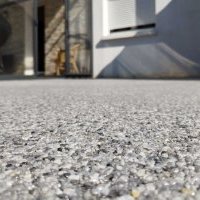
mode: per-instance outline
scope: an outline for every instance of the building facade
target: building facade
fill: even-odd
[[[186,78],[200,77],[200,2],[193,0],[85,0],[12,0],[0,0],[0,76],[89,76],[95,78]]]

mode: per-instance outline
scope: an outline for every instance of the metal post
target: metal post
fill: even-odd
[[[37,33],[38,25],[38,17],[37,19],[38,13],[38,0],[33,0],[33,44],[34,60],[34,69],[35,75],[38,75],[38,37]]]
[[[64,0],[65,6],[65,53],[66,58],[65,61],[66,59],[65,66],[65,75],[68,75],[70,71],[70,40],[69,42],[70,38],[69,22],[70,20],[69,21],[70,13],[69,15],[70,7],[70,0]]]

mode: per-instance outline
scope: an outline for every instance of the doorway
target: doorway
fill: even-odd
[[[43,6],[39,6],[38,9],[38,17],[37,15],[38,21],[38,26],[37,35],[38,41],[37,39],[38,55],[38,73],[36,74],[40,75],[44,75],[45,71],[45,7]]]
[[[35,5],[36,13],[36,22],[37,20],[36,27],[36,47],[35,51],[36,57],[36,75],[53,76],[63,76],[65,73],[65,59],[63,57],[62,69],[58,71],[58,67],[61,68],[61,63],[58,63],[58,59],[59,53],[65,51],[66,47],[65,46],[65,5],[64,1],[46,0],[38,0]],[[63,56],[65,57],[65,52]]]

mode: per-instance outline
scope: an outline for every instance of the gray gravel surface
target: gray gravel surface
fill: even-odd
[[[111,199],[122,200],[165,200],[200,199],[200,81],[153,81],[131,80],[55,80],[0,81],[0,200],[58,200],[62,199],[79,200],[96,200],[101,199],[107,200]]]

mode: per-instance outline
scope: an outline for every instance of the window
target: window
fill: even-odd
[[[144,30],[151,29],[155,27],[155,0],[104,0],[104,7],[103,5],[104,13],[103,12],[104,20],[104,36],[112,35],[112,34],[116,33],[131,32],[139,30]]]

